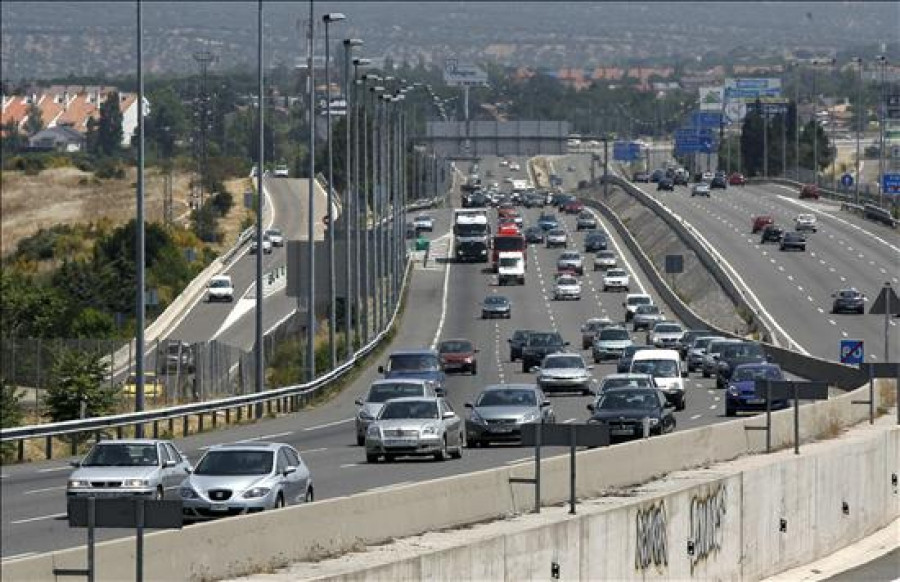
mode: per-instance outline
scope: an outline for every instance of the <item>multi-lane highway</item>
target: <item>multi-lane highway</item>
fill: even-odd
[[[551,300],[552,276],[559,251],[533,245],[529,250],[529,267],[525,286],[498,287],[494,276],[484,271],[484,265],[431,261],[426,268],[418,264],[413,274],[407,307],[397,335],[388,349],[433,346],[439,338],[462,337],[474,340],[480,349],[478,376],[450,376],[447,386],[449,402],[464,415],[464,402],[471,401],[481,388],[493,383],[533,382],[534,377],[510,362],[506,340],[515,328],[556,329],[579,350],[580,324],[589,317],[607,315],[614,319],[622,318],[622,294],[601,293],[598,274],[589,271],[584,275],[585,291],[581,301],[557,302]],[[327,405],[261,423],[190,437],[176,443],[195,462],[209,444],[250,439],[285,441],[297,446],[310,466],[319,499],[529,460],[531,451],[513,445],[467,450],[462,460],[439,463],[428,461],[402,461],[390,464],[366,465],[362,449],[355,445],[353,420],[356,408],[353,402],[377,376],[373,365]],[[69,469],[63,461],[55,461],[3,468],[3,558],[83,544],[83,532],[69,529],[64,520],[66,479]],[[688,380],[687,410],[677,412],[678,430],[724,420],[724,398],[711,381],[694,376]],[[560,422],[584,421],[588,415],[585,406],[591,399],[581,396],[552,396],[553,407]],[[481,320],[479,304],[488,294],[504,294],[512,300],[513,317],[509,320]],[[450,210],[433,211],[436,220],[431,257],[447,256],[450,250]],[[616,248],[641,287],[647,285],[642,275],[632,270],[636,263],[610,228],[605,228],[612,236]],[[481,162],[482,174],[489,170],[501,179],[507,173],[494,159]],[[580,249],[583,236],[575,233],[573,216],[562,219],[576,248]],[[592,371],[597,378],[614,371],[613,364],[602,364]],[[526,224],[536,221],[539,210],[527,210]],[[101,539],[129,533],[104,530]]]

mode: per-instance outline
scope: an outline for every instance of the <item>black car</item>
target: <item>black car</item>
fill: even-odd
[[[539,226],[530,226],[524,230],[524,235],[527,243],[533,243],[540,244],[544,242],[544,230]]]
[[[639,182],[646,183],[650,182],[650,177],[649,173],[645,172],[634,172],[632,182]]]
[[[545,357],[550,354],[565,351],[565,347],[569,345],[569,342],[563,340],[562,336],[557,332],[539,332],[535,331],[528,335],[526,342],[523,345],[521,350],[522,366],[522,372],[526,373],[530,372],[532,367],[539,366]]]
[[[485,194],[481,192],[476,192],[467,197],[465,205],[464,206],[468,208],[485,208],[489,206],[491,202],[490,198]]]
[[[509,319],[511,316],[511,305],[509,300],[505,297],[498,295],[490,295],[483,300],[481,313],[482,319],[489,319],[497,317]]]
[[[769,359],[761,345],[751,341],[730,343],[722,346],[719,351],[716,360],[717,371],[716,372],[716,383],[718,388],[722,389],[726,387],[736,366],[741,364],[760,363],[767,363]]]
[[[667,177],[662,179],[657,182],[657,191],[674,191],[674,180]]]
[[[674,185],[678,186],[679,185],[688,186],[688,174],[680,172],[675,174],[673,181]]]
[[[584,243],[584,252],[587,253],[607,250],[608,242],[606,235],[601,232],[593,231],[595,232],[590,232],[585,236]]]
[[[523,346],[527,341],[530,334],[535,333],[531,330],[525,330],[519,329],[514,331],[512,337],[507,340],[510,346],[510,361],[514,362],[521,357],[522,349]]]
[[[727,180],[724,174],[718,174],[714,176],[710,183],[710,189],[727,189]]]
[[[523,205],[527,208],[538,208],[543,207],[547,197],[543,194],[537,193],[529,193],[524,196]]]
[[[854,288],[842,289],[832,294],[833,302],[831,311],[833,314],[851,312],[850,313],[864,314],[866,296]]]
[[[662,169],[654,170],[650,177],[650,182],[657,183],[661,180],[665,178],[665,171]]]
[[[673,432],[676,426],[676,421],[673,413],[674,405],[668,402],[664,394],[656,388],[639,388],[623,387],[604,390],[594,404],[588,404],[588,410],[592,413],[587,422],[607,424],[611,440],[615,440],[645,437],[645,428],[650,435],[658,435]]]
[[[624,350],[622,355],[617,362],[617,373],[626,373],[630,371],[631,363],[635,353],[638,351],[655,348],[653,346],[645,345],[633,345],[628,347]]]
[[[806,251],[806,239],[803,234],[796,232],[785,232],[781,239],[779,249],[782,251],[793,250]]]
[[[781,227],[773,224],[769,224],[764,229],[761,236],[760,244],[764,244],[768,242],[780,242],[784,234],[784,229]]]

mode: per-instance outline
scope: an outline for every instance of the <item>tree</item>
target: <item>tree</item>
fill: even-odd
[[[108,366],[100,353],[70,350],[66,349],[57,354],[51,373],[51,380],[45,399],[52,421],[57,422],[82,418],[89,418],[109,414],[113,411],[116,399],[115,390],[107,382]]]
[[[745,117],[742,128],[740,141],[742,165],[744,172],[747,176],[762,175],[764,146],[763,139],[763,132],[765,129],[763,117],[755,110],[750,110]]]
[[[100,111],[97,129],[97,145],[100,153],[104,155],[112,156],[120,152],[123,136],[123,130],[122,125],[123,117],[119,103],[120,97],[118,92],[110,92],[100,107]]]
[[[36,284],[32,279],[9,267],[1,267],[0,272],[0,295],[3,299],[0,303],[0,335],[5,338],[18,338],[56,337],[64,324],[59,315],[66,311],[67,304],[63,295],[56,290]]]
[[[23,417],[23,413],[20,401],[20,397],[15,386],[8,384],[5,378],[0,377],[0,428],[12,428],[20,425]],[[5,443],[0,446],[0,457],[7,460],[12,454],[13,443]]]
[[[19,130],[19,128],[15,120],[10,120],[2,125],[2,152],[4,158],[21,150],[27,145],[27,141],[25,137]]]
[[[25,126],[25,131],[28,136],[33,136],[44,128],[44,125],[42,117],[42,112],[39,105],[35,102],[31,102],[26,113],[27,116]]]
[[[157,158],[162,159],[171,158],[175,152],[176,141],[186,134],[188,127],[185,109],[174,90],[170,87],[163,87],[149,94],[149,101],[151,105],[151,110],[145,121],[145,128],[147,140],[155,143]]]
[[[811,120],[803,127],[800,137],[800,166],[803,168],[812,169],[817,158],[818,164],[817,172],[825,168],[831,163],[832,157],[832,145],[823,127]],[[814,149],[814,143],[817,149]]]

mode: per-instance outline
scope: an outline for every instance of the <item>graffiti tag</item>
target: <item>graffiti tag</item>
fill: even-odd
[[[710,557],[721,549],[724,534],[723,519],[727,512],[727,491],[724,485],[719,482],[714,489],[701,496],[692,496],[690,508],[690,531],[691,539],[694,543],[694,552],[691,558],[691,567],[692,573],[696,565]]]
[[[667,535],[667,517],[664,500],[644,508],[638,509],[636,516],[636,534],[635,569],[644,570],[652,566],[659,568],[665,568],[668,564]]]

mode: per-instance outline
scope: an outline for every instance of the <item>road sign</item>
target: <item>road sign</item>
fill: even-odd
[[[841,183],[846,189],[852,186],[854,182],[853,176],[849,173],[845,173],[841,178]]]
[[[641,151],[640,144],[629,142],[623,142],[614,142],[614,159],[618,161],[636,161],[641,159]]]
[[[863,340],[851,339],[842,339],[840,342],[840,354],[839,359],[842,364],[860,364],[864,362],[864,344]]]
[[[885,285],[870,307],[869,314],[894,315],[900,315],[900,300],[893,288],[889,285]]]
[[[667,274],[682,273],[683,271],[683,255],[677,254],[671,255],[665,255],[665,271]]]
[[[883,192],[887,193],[896,194],[900,194],[900,174],[884,174],[882,177]]]
[[[691,118],[692,124],[694,127],[702,129],[714,129],[719,128],[722,122],[722,113],[717,111],[699,111],[693,113]]]
[[[755,392],[758,397],[765,397],[766,391],[766,383],[771,382],[771,400],[786,400],[795,398],[799,400],[828,400],[828,386],[826,382],[820,381],[762,380],[756,380],[755,385]]]
[[[725,82],[725,97],[726,101],[735,100],[744,100],[749,102],[760,98],[775,97],[773,98],[781,97],[781,78],[728,78]]]
[[[701,111],[721,111],[723,107],[724,93],[724,87],[720,86],[715,87],[699,87],[700,103],[699,107]]]
[[[599,423],[581,424],[546,423],[541,425],[540,445],[545,446],[570,446],[572,442],[572,432],[574,428],[575,446],[591,446],[596,447],[609,445],[609,430],[606,424]],[[522,446],[535,446],[537,438],[535,423],[522,424],[521,436]]]
[[[468,64],[460,63],[455,59],[445,59],[444,76],[444,80],[447,85],[454,86],[483,86],[487,85],[488,79],[487,73],[474,65]]]

